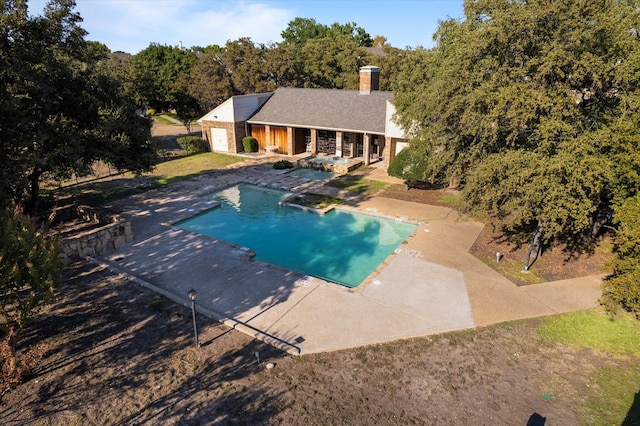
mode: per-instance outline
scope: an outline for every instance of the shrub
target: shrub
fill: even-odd
[[[397,177],[403,179],[410,179],[419,180],[423,179],[424,172],[426,168],[426,160],[414,158],[413,152],[409,149],[405,148],[397,154],[392,160],[386,172],[391,176]]]
[[[275,162],[273,166],[274,169],[286,169],[293,168],[293,164],[290,161],[286,160],[280,160],[276,162]]]
[[[242,139],[242,141],[244,152],[250,153],[253,152],[257,152],[258,148],[258,142],[254,137],[250,136],[247,136]]]
[[[199,137],[195,136],[186,136],[177,139],[178,144],[186,151],[189,156],[191,154],[204,152],[207,150],[207,146],[206,141]]]
[[[156,110],[152,108],[149,108],[147,111],[147,115],[150,116],[154,116],[156,114]]]

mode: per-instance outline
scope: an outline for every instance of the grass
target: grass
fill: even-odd
[[[119,199],[162,186],[188,179],[202,173],[219,169],[235,163],[244,161],[244,158],[235,156],[217,153],[203,153],[199,154],[178,158],[157,164],[153,171],[142,175],[147,181],[143,183],[131,184],[137,176],[127,173],[118,176],[120,184],[112,180],[97,180],[64,187],[57,192],[62,196],[73,196],[79,203],[97,206]]]
[[[373,194],[385,188],[387,184],[383,182],[364,178],[358,175],[343,175],[328,182],[326,185],[337,188],[360,194]]]
[[[476,257],[505,277],[521,285],[534,284],[546,282],[549,281],[547,279],[540,277],[535,274],[535,267],[526,272],[523,272],[524,263],[524,259],[516,259],[505,257],[503,257],[501,261],[496,264],[495,257],[489,258],[476,255]]]
[[[244,161],[244,158],[225,154],[207,152],[180,158],[164,162],[157,165],[153,172],[145,175],[155,178],[155,181],[160,185],[165,185],[187,179],[202,173],[222,168],[235,163]]]
[[[178,124],[160,115],[158,115],[153,117],[153,120],[157,121],[161,123],[171,125],[178,126],[181,124]]]
[[[306,193],[292,197],[291,202],[300,205],[316,209],[323,209],[336,204],[341,204],[342,200],[338,198],[332,196],[320,194],[310,193]]]
[[[610,317],[602,311],[594,309],[556,316],[548,318],[538,331],[541,336],[556,341],[569,344],[578,348],[588,348],[609,353],[618,356],[626,356],[631,355],[640,356],[640,322],[629,314],[621,314],[615,317]]]
[[[544,320],[537,331],[545,339],[570,345],[577,349],[590,349],[603,354],[612,361],[588,373],[591,384],[586,396],[584,409],[578,412],[582,424],[597,425],[625,424],[634,425],[640,418],[640,338],[640,322],[633,316],[627,313],[612,317],[608,316],[600,308],[550,317]]]

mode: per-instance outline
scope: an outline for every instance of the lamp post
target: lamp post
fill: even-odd
[[[198,295],[198,292],[194,289],[193,288],[187,293],[191,301],[192,312],[194,331],[195,341],[196,347],[200,347],[197,328],[196,318],[195,301]]]

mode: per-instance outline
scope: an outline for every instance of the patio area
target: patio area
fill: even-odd
[[[274,170],[268,161],[254,160],[218,173],[210,174],[118,201],[109,206],[132,222],[135,241],[94,261],[128,277],[134,282],[150,288],[179,303],[188,304],[187,292],[192,288],[198,291],[197,307],[199,312],[294,354],[316,353],[491,324],[504,321],[548,315],[596,306],[600,293],[600,277],[594,276],[522,287],[518,287],[470,254],[469,249],[484,225],[460,216],[456,211],[447,208],[400,201],[381,197],[345,196],[346,208],[365,213],[420,222],[417,230],[373,273],[358,287],[350,289],[302,275],[251,259],[245,249],[174,228],[172,224],[210,208],[211,199],[203,196],[241,181],[293,191],[310,190],[346,196],[335,188],[323,187],[320,183]],[[393,179],[381,175],[380,180]]]

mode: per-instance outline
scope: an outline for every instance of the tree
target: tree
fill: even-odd
[[[432,51],[421,49],[411,52],[398,78],[395,102],[404,128],[414,129],[410,149],[426,158],[423,177],[442,181],[459,182],[463,189],[463,195],[474,209],[486,211],[507,222],[507,227],[519,241],[527,241],[535,229],[535,239],[547,243],[562,241],[568,243],[571,250],[589,247],[600,229],[611,216],[614,200],[623,200],[636,193],[640,184],[633,170],[638,158],[638,116],[633,99],[637,98],[638,11],[634,2],[603,1],[597,2],[539,0],[535,2],[499,0],[467,0],[464,5],[466,19],[461,22],[450,20],[442,23],[435,36],[437,45]]]
[[[268,71],[266,68],[266,53],[267,47],[264,45],[255,45],[250,38],[241,38],[234,41],[228,41],[219,55],[229,77],[231,79],[234,95],[271,91],[276,89],[274,82],[270,80]]]
[[[104,72],[100,64],[106,52],[99,44],[84,41],[85,32],[79,25],[81,17],[72,11],[76,4],[71,0],[53,0],[48,3],[43,16],[29,17],[24,2],[4,3],[0,58],[10,67],[3,66],[1,74],[3,93],[0,105],[2,146],[1,187],[3,204],[7,205],[12,199],[18,202],[28,199],[27,210],[37,212],[41,180],[48,177],[59,179],[88,173],[96,160],[103,159],[120,170],[144,171],[150,169],[155,161],[155,151],[149,136],[150,122],[135,114],[135,107],[123,92],[121,81]]]
[[[313,19],[296,17],[294,20],[290,21],[287,28],[281,32],[281,36],[285,44],[292,44],[298,47],[302,47],[308,40],[322,38],[326,37],[329,29],[326,25],[320,24]]]
[[[292,44],[299,48],[305,45],[309,40],[320,39],[328,37],[334,37],[346,36],[353,40],[359,47],[369,47],[373,45],[373,40],[369,34],[361,27],[354,22],[342,24],[336,22],[329,26],[317,23],[315,19],[303,18],[298,17],[289,22],[288,26],[281,34],[284,44]]]
[[[46,226],[38,227],[31,218],[25,217],[15,205],[10,208],[0,208],[0,315],[2,319],[0,326],[0,395],[8,389],[19,385],[34,366],[31,362],[25,362],[25,358],[32,359],[38,354],[36,350],[31,349],[23,353],[21,361],[16,355],[16,345],[20,332],[20,328],[29,322],[52,296],[55,288],[61,280],[62,266],[60,258],[60,245],[57,237],[48,234]]]
[[[305,87],[326,88],[357,90],[359,86],[359,70],[362,66],[367,65],[366,60],[368,56],[365,50],[348,36],[338,35],[339,36],[309,40],[300,51],[299,56],[303,73],[302,82]]]
[[[29,322],[37,312],[40,307],[49,300],[61,279],[62,267],[60,259],[60,248],[58,238],[48,235],[46,224],[41,228],[35,225],[34,220],[23,215],[17,205],[12,207],[0,209],[0,275],[0,291],[1,297],[0,315],[3,319],[2,324],[7,327],[14,323],[21,326]]]
[[[214,108],[235,94],[233,90],[232,83],[222,59],[218,53],[210,51],[206,51],[198,60],[190,70],[188,74],[184,73],[179,76],[177,83],[180,87],[186,88],[188,94],[193,97],[204,111],[208,111]]]
[[[616,234],[615,257],[609,265],[613,272],[603,283],[603,290],[602,301],[608,311],[615,312],[621,307],[634,313],[640,319],[640,194],[636,194],[636,196],[628,199],[625,203],[616,209],[615,219],[618,226]]]
[[[134,71],[141,82],[138,86],[141,93],[140,97],[144,100],[146,105],[158,110],[165,110],[172,106],[175,100],[174,85],[180,74],[188,72],[198,59],[194,52],[176,47],[151,43],[148,47],[137,54],[133,57],[131,65]]]

